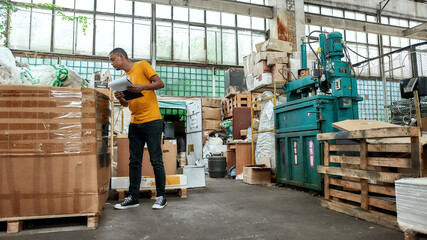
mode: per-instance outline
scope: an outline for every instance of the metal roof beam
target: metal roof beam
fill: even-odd
[[[128,1],[142,2],[174,6],[185,7],[207,10],[223,12],[232,13],[240,15],[244,15],[263,18],[272,19],[273,17],[273,7],[269,6],[259,5],[241,2],[234,2],[222,0],[130,0]]]
[[[315,14],[305,13],[305,20],[306,24],[342,29],[363,32],[385,35],[388,35],[396,37],[408,37],[403,33],[409,28],[400,27],[396,26],[386,25],[375,23],[365,22],[354,20],[332,17],[327,16],[323,16]],[[415,33],[410,37],[422,40],[427,40],[427,31]]]

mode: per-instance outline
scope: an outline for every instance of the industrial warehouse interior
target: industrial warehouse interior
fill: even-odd
[[[9,239],[276,239],[403,239],[408,240],[427,239],[427,150],[427,57],[427,2],[420,0],[328,1],[314,0],[0,0],[0,238]]]

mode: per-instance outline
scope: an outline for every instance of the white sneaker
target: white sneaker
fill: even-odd
[[[160,209],[164,208],[167,204],[167,201],[165,197],[163,196],[158,196],[160,197],[156,197],[156,200],[152,207],[152,209]]]
[[[126,197],[124,201],[121,203],[115,205],[115,209],[123,210],[125,209],[137,207],[139,206],[139,200],[135,198],[130,195],[131,196]]]

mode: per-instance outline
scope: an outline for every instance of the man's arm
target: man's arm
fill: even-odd
[[[136,84],[133,86],[129,86],[127,87],[128,91],[134,92],[136,93],[140,92],[144,90],[156,90],[164,87],[164,83],[163,82],[157,74],[150,78],[151,83],[149,84],[142,85],[140,84]]]
[[[128,107],[129,103],[124,99],[124,95],[123,92],[117,91],[114,94],[115,96],[119,101],[122,106],[127,107]]]

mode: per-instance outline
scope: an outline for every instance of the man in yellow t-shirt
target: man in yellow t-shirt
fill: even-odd
[[[129,126],[129,150],[130,154],[129,173],[130,182],[129,191],[130,194],[122,203],[114,205],[116,209],[126,209],[139,206],[139,193],[141,178],[141,168],[145,142],[147,144],[149,153],[155,176],[157,197],[152,209],[160,209],[166,206],[167,202],[165,196],[165,187],[166,177],[163,163],[161,145],[161,137],[163,128],[162,119],[156,95],[154,90],[156,90],[164,87],[164,83],[148,62],[144,61],[133,63],[129,60],[126,52],[121,48],[116,48],[109,53],[110,62],[116,70],[124,70],[126,75],[128,75],[133,85],[127,88],[128,91],[134,93],[143,93],[142,97],[131,99],[133,100],[125,100],[123,92],[115,92],[115,96],[124,107],[129,107],[131,114],[131,122]]]

